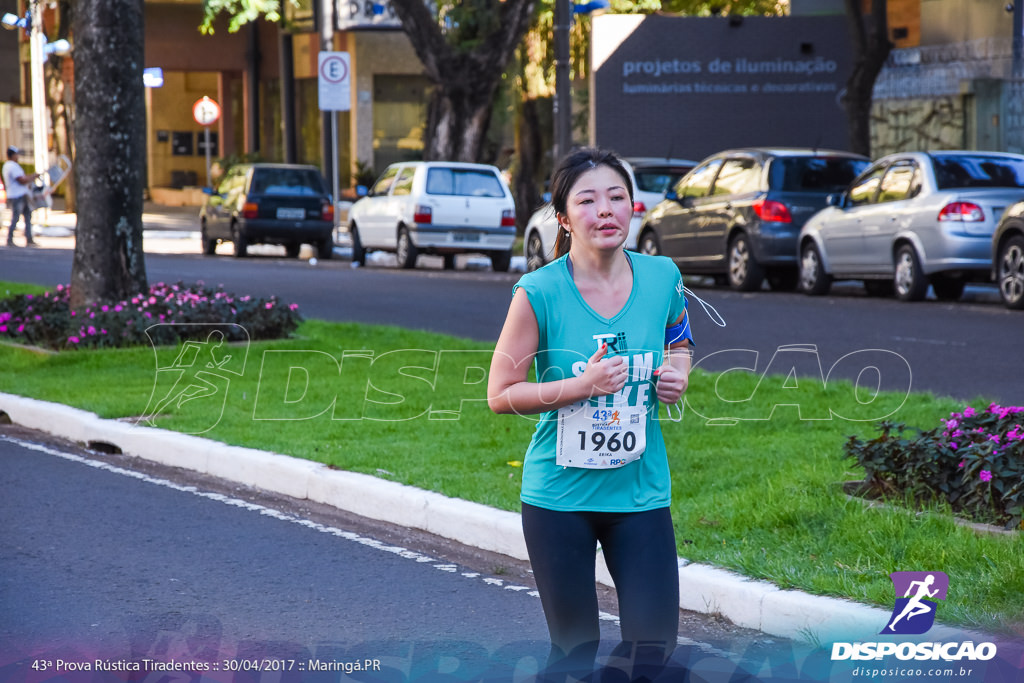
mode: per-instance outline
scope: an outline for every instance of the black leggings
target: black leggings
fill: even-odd
[[[679,598],[677,554],[669,508],[631,513],[570,512],[554,511],[522,503],[522,519],[525,539],[553,645],[547,666],[568,671],[592,670],[600,638],[599,613],[595,581],[596,546],[599,541],[617,591],[623,644],[617,647],[614,654],[640,663],[643,658],[649,663],[662,664],[675,648],[678,634]]]

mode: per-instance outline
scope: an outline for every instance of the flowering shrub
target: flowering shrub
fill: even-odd
[[[41,295],[24,294],[0,301],[0,338],[57,350],[147,345],[151,343],[172,344],[192,334],[203,335],[210,333],[208,327],[199,328],[196,324],[223,324],[222,330],[230,341],[240,341],[245,335],[230,323],[244,327],[251,339],[271,339],[287,337],[302,322],[296,304],[283,305],[274,296],[267,299],[232,295],[221,288],[209,289],[201,283],[186,285],[179,283],[172,285],[158,282],[147,291],[120,302],[73,310],[70,306],[70,286],[60,286]],[[161,323],[177,323],[157,327]]]
[[[889,496],[908,493],[916,501],[946,500],[954,511],[977,521],[996,521],[1010,528],[1021,527],[1024,506],[1024,407],[1003,407],[993,403],[981,413],[970,406],[953,414],[938,427],[925,431],[915,428],[916,436],[907,437],[907,425],[888,422],[879,423],[880,435],[867,441],[851,435],[844,447],[844,457],[854,459],[866,472],[865,483],[870,490]]]

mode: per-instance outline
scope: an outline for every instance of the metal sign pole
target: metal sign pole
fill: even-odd
[[[206,164],[206,186],[208,187],[212,186],[211,179],[211,156],[210,133],[210,127],[208,124],[204,129],[205,158]]]
[[[334,203],[334,225],[336,232],[339,224],[339,213],[338,209],[339,199],[339,166],[338,143],[338,111],[331,111],[332,137],[332,164],[333,186],[332,200]]]

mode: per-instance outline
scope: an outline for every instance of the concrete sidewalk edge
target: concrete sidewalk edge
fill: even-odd
[[[376,520],[426,531],[463,544],[528,561],[518,514],[357,473],[336,470],[319,463],[259,450],[227,445],[204,438],[99,417],[84,410],[0,392],[0,408],[17,424],[85,444],[101,442],[117,445],[123,454],[203,473],[300,499],[307,499]],[[846,600],[781,589],[771,583],[747,578],[730,571],[679,559],[680,608],[721,616],[740,626],[791,639],[816,643],[872,638],[886,622],[890,612]],[[929,632],[929,639],[962,637],[966,632],[938,625]],[[603,561],[598,568],[598,581],[613,585]]]

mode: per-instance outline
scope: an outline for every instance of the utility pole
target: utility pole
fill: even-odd
[[[35,172],[42,173],[49,168],[48,134],[49,130],[45,97],[44,65],[46,40],[43,23],[43,9],[41,0],[32,0],[30,7],[30,69],[33,133],[33,151]],[[44,175],[44,183],[48,180]]]
[[[321,111],[322,169],[324,177],[328,179],[336,178],[335,167],[337,160],[337,150],[338,142],[336,138],[337,122],[337,111]],[[333,51],[334,19],[333,0],[318,0],[314,6],[314,23],[319,35],[319,51]],[[336,205],[338,199],[338,189],[334,186],[333,199]]]

